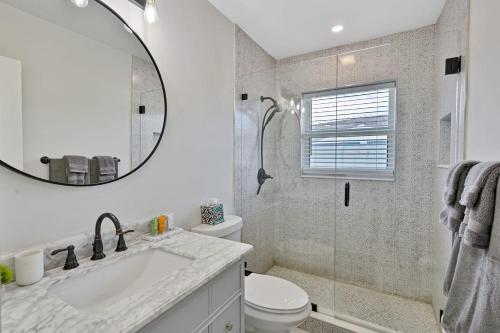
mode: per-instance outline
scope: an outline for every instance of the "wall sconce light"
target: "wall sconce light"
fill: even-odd
[[[71,0],[72,3],[76,6],[80,8],[83,8],[88,6],[88,0]]]
[[[288,108],[287,108],[290,112],[292,114],[296,117],[300,124],[300,119],[302,106],[301,99],[299,98],[291,98],[289,102],[288,103]]]
[[[155,0],[147,0],[146,5],[144,11],[144,18],[147,23],[152,24],[153,24],[158,21],[158,13]]]

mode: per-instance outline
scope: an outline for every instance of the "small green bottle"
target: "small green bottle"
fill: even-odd
[[[153,236],[157,236],[158,232],[158,222],[156,217],[151,220],[151,235]]]

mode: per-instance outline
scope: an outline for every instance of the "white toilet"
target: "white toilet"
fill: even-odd
[[[309,316],[311,309],[309,298],[306,292],[296,285],[286,280],[271,276],[253,273],[245,278],[245,328],[247,333],[287,333],[299,325]],[[241,240],[242,218],[235,216],[226,216],[226,221],[218,225],[210,225],[202,224],[195,227],[191,230],[193,232],[240,242]]]

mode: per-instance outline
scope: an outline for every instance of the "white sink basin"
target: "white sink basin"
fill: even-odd
[[[81,311],[93,313],[100,312],[119,300],[130,295],[135,292],[148,287],[164,278],[175,270],[188,266],[194,259],[173,254],[160,249],[150,249],[122,259],[110,265],[83,275],[71,278],[59,284],[49,287],[48,291],[75,308]]]

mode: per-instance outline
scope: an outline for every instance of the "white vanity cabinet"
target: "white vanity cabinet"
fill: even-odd
[[[165,313],[158,318],[141,329],[138,333],[244,333],[244,274],[243,263],[239,262],[226,270],[220,274],[182,301],[175,305]]]

